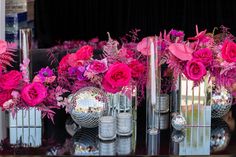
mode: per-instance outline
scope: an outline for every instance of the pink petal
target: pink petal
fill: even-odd
[[[137,46],[137,50],[139,51],[144,55],[150,55],[150,51],[149,53],[150,47],[150,43],[148,41],[148,37],[144,38],[143,38],[141,42],[139,42]]]
[[[180,43],[175,43],[171,44],[168,48],[172,54],[181,60],[191,60],[192,58],[192,56],[193,50],[189,47],[184,44]]]

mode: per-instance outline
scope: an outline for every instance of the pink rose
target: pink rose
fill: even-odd
[[[190,47],[186,46],[186,44],[180,43],[174,43],[172,44],[168,47],[168,48],[171,53],[176,57],[183,61],[187,60],[191,60],[192,59],[192,55],[193,51]]]
[[[70,66],[68,63],[68,59],[70,55],[71,54],[68,54],[62,58],[60,62],[59,61],[58,72],[59,74],[63,72],[63,71],[67,71]]]
[[[91,64],[88,65],[87,70],[95,74],[98,74],[106,72],[108,68],[107,63],[107,59],[102,59],[104,60],[93,60]]]
[[[132,77],[137,78],[144,74],[145,68],[143,64],[141,64],[138,60],[134,60],[129,63],[129,68],[130,66],[131,70]]]
[[[7,50],[7,42],[3,40],[0,40],[0,54],[2,54],[6,52]]]
[[[102,84],[102,86],[106,92],[108,92],[113,93],[113,94],[118,92],[121,91],[121,87],[112,87],[112,85],[108,83],[105,79],[103,79]]]
[[[207,48],[202,48],[204,49],[201,49],[197,51],[196,50],[193,54],[193,56],[195,59],[199,59],[205,66],[207,66],[211,63],[213,59],[213,55],[211,50]]]
[[[83,65],[83,60],[78,59],[75,53],[73,53],[69,55],[68,59],[68,63],[71,67],[75,67]]]
[[[75,56],[76,54],[76,59],[81,60],[88,60],[92,58],[93,54],[93,52],[94,48],[88,45],[81,47],[80,49],[76,51]]]
[[[236,44],[234,42],[226,40],[223,45],[222,50],[222,58],[228,62],[236,62]]]
[[[17,87],[20,83],[20,82],[22,79],[22,73],[18,71],[14,70],[11,70],[11,71],[7,73],[0,76],[0,88],[4,89],[5,90],[11,90],[17,88]]]
[[[188,61],[185,67],[185,72],[184,72],[186,77],[191,80],[196,81],[200,81],[203,77],[204,76],[206,75],[206,69],[202,62],[201,62],[198,60],[193,59],[193,60]]]
[[[131,70],[128,66],[128,65],[121,63],[117,63],[112,65],[111,65],[108,70],[104,77],[105,80],[113,87],[120,87],[128,85],[131,79]]]
[[[29,84],[25,86],[24,87],[21,92],[21,96],[24,101],[30,106],[32,106],[32,107],[41,103],[47,96],[47,90],[43,84],[41,83],[35,82],[30,84]]]
[[[8,91],[0,92],[0,106],[3,107],[3,104],[7,101],[11,99],[12,99],[11,91],[10,90],[6,90]]]

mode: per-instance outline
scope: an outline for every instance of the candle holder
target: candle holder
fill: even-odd
[[[112,116],[102,116],[99,121],[99,138],[102,140],[112,140],[116,138],[116,119]]]
[[[147,58],[147,68],[148,76],[146,86],[146,125],[147,133],[150,134],[158,134],[160,128],[156,127],[161,125],[156,125],[156,121],[155,112],[159,113],[158,114],[159,117],[160,115],[160,104],[158,100],[157,102],[157,97],[161,96],[160,95],[161,79],[161,70],[159,65],[158,67],[159,59],[159,55],[157,49],[158,49],[157,44],[153,44],[156,43],[157,43],[157,37],[149,37],[147,41],[147,47],[150,47],[149,55],[150,54]]]
[[[124,136],[131,135],[132,133],[132,114],[130,113],[119,113],[117,116],[117,134],[120,135]]]
[[[159,98],[158,96],[157,98],[157,102],[160,102],[158,103],[157,103],[155,107],[155,111],[158,112],[159,110],[159,103],[160,105],[160,113],[167,113],[169,110],[169,95],[167,94],[160,94]]]
[[[116,154],[116,140],[105,141],[101,140],[99,142],[99,155],[102,156],[115,156]]]
[[[117,142],[117,155],[131,155],[132,151],[132,136],[119,136]]]

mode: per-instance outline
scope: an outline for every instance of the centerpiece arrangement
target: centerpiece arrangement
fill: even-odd
[[[24,60],[20,67],[20,71],[16,70],[12,70],[8,71],[6,66],[11,66],[11,64],[14,60],[13,57],[17,54],[14,54],[15,51],[14,44],[9,44],[1,40],[0,43],[0,64],[1,62],[0,71],[0,99],[1,97],[0,105],[3,110],[7,110],[11,112],[14,117],[18,110],[27,110],[31,107],[35,107],[42,112],[42,117],[46,116],[53,121],[53,115],[56,113],[51,109],[60,108],[56,104],[51,102],[57,101],[52,97],[48,94],[54,89],[54,82],[56,78],[52,71],[48,71],[48,69],[44,69],[40,70],[36,78],[32,82],[27,78],[23,76],[27,74],[26,69],[29,64],[30,60]]]
[[[107,42],[99,42],[99,40],[95,38],[89,42],[67,42],[63,44],[65,46],[56,46],[50,49],[50,55],[66,50],[67,54],[60,60],[57,69],[57,76],[56,80],[57,84],[53,91],[49,94],[56,98],[58,106],[65,107],[66,111],[70,113],[73,119],[80,125],[84,127],[94,127],[98,125],[98,118],[105,113],[110,115],[114,110],[128,110],[124,104],[126,102],[132,102],[132,97],[134,92],[137,92],[137,88],[141,89],[141,98],[144,94],[143,90],[146,82],[145,70],[146,72],[145,65],[146,59],[140,52],[136,50],[135,38],[130,42],[122,40],[121,46],[118,41],[111,38],[108,33],[109,39]],[[52,70],[48,68],[41,69],[41,73],[51,76]],[[40,80],[40,72],[34,80]],[[41,80],[48,80],[41,76]],[[96,104],[95,106],[91,106],[88,104]],[[96,54],[100,51],[100,55]]]

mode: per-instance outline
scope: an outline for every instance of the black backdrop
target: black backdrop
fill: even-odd
[[[198,24],[200,29],[206,28],[211,32],[215,26],[219,27],[221,25],[231,28],[231,33],[236,34],[236,0],[144,0],[140,1],[136,0],[36,0],[35,18],[36,24],[36,36],[38,40],[39,47],[51,47],[59,41],[78,39],[89,39],[96,36],[102,39],[106,39],[107,35],[106,32],[109,31],[113,37],[119,37],[123,35],[133,28],[137,28],[141,29],[140,37],[156,34],[160,31],[164,29],[168,30],[172,28],[180,29],[185,31],[186,35],[194,35],[195,31],[195,25]]]

